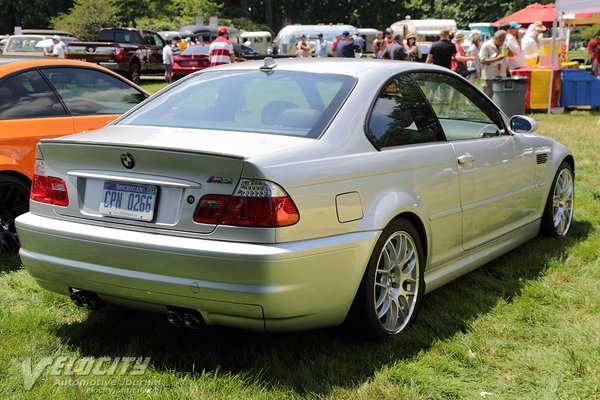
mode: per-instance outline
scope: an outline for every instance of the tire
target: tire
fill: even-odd
[[[379,238],[369,261],[353,306],[353,317],[354,321],[370,339],[379,340],[394,336],[405,330],[415,319],[425,288],[424,277],[425,263],[423,249],[419,235],[413,225],[407,220],[403,218],[397,218],[386,227]]]
[[[15,218],[29,210],[30,184],[25,180],[11,175],[0,175],[0,254],[16,254],[20,246],[15,226]]]
[[[139,84],[140,80],[140,66],[137,62],[133,61],[130,65],[129,70],[128,77],[133,83],[138,84]]]
[[[559,166],[550,190],[542,218],[540,232],[543,236],[558,237],[565,236],[568,232],[572,223],[573,211],[574,187],[574,174],[571,165],[564,161]]]

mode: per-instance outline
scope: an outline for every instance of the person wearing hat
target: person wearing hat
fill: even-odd
[[[459,74],[465,78],[469,73],[466,63],[469,61],[474,61],[475,57],[471,55],[467,56],[464,49],[462,46],[462,44],[467,36],[462,31],[458,31],[455,35],[454,43],[456,51],[451,60],[451,69]]]
[[[317,58],[326,58],[327,56],[327,49],[328,41],[323,38],[323,34],[320,32],[317,36],[316,46],[313,50]]]
[[[526,64],[525,56],[522,52],[518,39],[518,31],[521,25],[514,21],[511,21],[508,26],[506,38],[505,42],[505,46],[509,49],[510,53],[507,59],[507,65],[509,70],[512,70],[522,68],[527,68],[527,62]]]
[[[406,47],[409,54],[409,61],[411,61],[416,62],[421,60],[422,56],[422,55],[417,45],[416,40],[416,36],[411,33],[407,36],[406,41]]]
[[[451,69],[452,63],[452,58],[456,53],[456,47],[450,40],[451,30],[448,28],[443,28],[440,32],[440,39],[432,44],[431,48],[426,60],[426,63],[430,63],[441,66],[446,68]]]
[[[228,41],[227,36],[229,32],[225,26],[218,26],[217,33],[218,37],[211,43],[209,50],[209,55],[210,67],[226,64],[233,63],[235,62],[235,55],[234,50],[232,44]]]
[[[312,53],[310,43],[309,43],[305,34],[302,34],[300,40],[296,45],[296,57],[301,58],[310,58]]]
[[[337,47],[337,56],[347,58],[355,58],[355,50],[359,50],[359,46],[355,43],[353,38],[347,30],[342,33],[342,38],[339,43]]]
[[[522,52],[526,59],[532,59],[528,62],[532,64],[532,65],[537,64],[537,60],[539,56],[540,50],[538,43],[538,34],[546,30],[546,27],[539,21],[537,21],[533,24],[529,25],[526,33],[521,42],[521,46]]]
[[[43,53],[46,56],[48,56],[60,58],[65,58],[65,54],[64,49],[61,43],[60,38],[57,34],[52,37],[53,45],[52,53],[47,52],[45,49]]]

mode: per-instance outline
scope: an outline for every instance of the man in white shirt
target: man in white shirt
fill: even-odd
[[[511,70],[528,67],[525,58],[525,56],[522,52],[521,47],[517,39],[518,30],[522,26],[516,22],[512,21],[509,25],[506,36],[505,45],[511,51],[513,55],[506,58],[509,70]]]
[[[505,51],[502,50],[506,37],[506,31],[500,30],[494,34],[494,36],[483,44],[480,50],[479,56],[482,64],[481,79],[482,90],[491,100],[493,96],[493,82],[496,77],[506,77],[506,65],[505,58],[511,55],[508,49]]]
[[[162,51],[163,59],[163,63],[165,67],[165,79],[167,83],[172,83],[173,76],[173,72],[172,68],[174,63],[174,58],[172,48],[172,40],[167,39]]]
[[[53,43],[53,48],[52,53],[48,53],[48,52],[44,50],[43,55],[48,56],[55,57],[64,59],[65,58],[65,54],[64,49],[61,43],[60,38],[57,34],[52,37]]]
[[[327,49],[328,41],[323,38],[323,34],[319,33],[317,36],[316,46],[313,50],[315,53],[317,58],[326,58],[327,56]]]

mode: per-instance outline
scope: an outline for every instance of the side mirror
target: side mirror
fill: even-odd
[[[531,133],[535,131],[538,127],[537,122],[532,118],[524,116],[519,115],[515,115],[510,118],[510,128],[512,132],[517,133]]]

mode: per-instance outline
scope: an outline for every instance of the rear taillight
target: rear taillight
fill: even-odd
[[[281,227],[295,224],[299,219],[299,213],[292,200],[282,188],[271,182],[259,180],[242,179],[232,195],[206,195],[200,201],[194,215],[194,220],[199,223],[239,226],[258,227]]]
[[[115,52],[115,56],[117,60],[121,60],[123,58],[124,50],[123,48],[116,48]]]
[[[36,160],[36,161],[31,190],[30,200],[61,206],[68,206],[69,201],[65,183],[62,179],[46,176],[45,167],[45,160]]]

